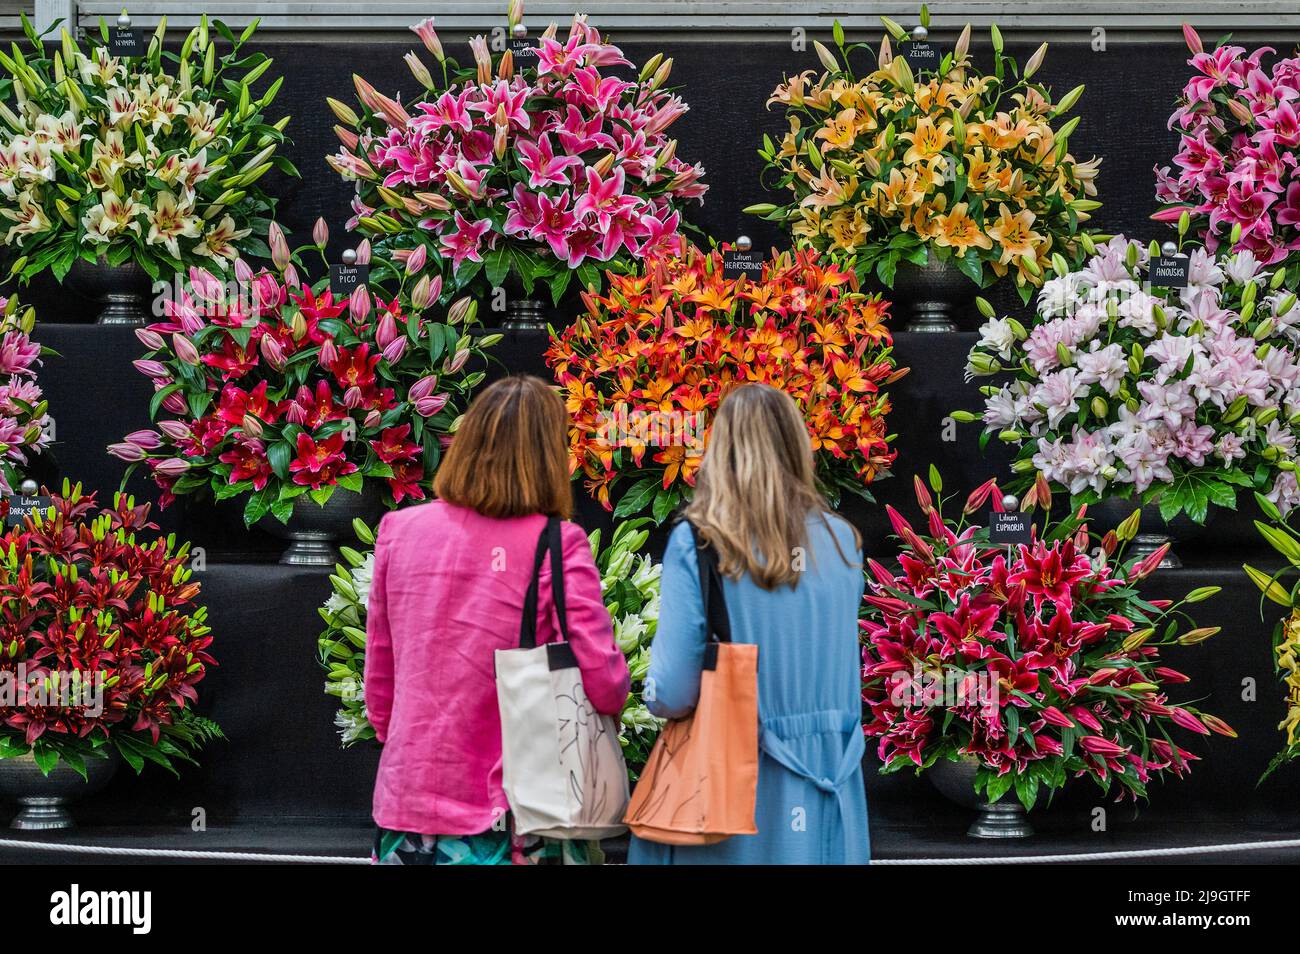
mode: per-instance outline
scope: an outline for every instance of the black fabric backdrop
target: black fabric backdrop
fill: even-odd
[[[221,664],[201,687],[202,710],[219,720],[231,739],[215,745],[177,781],[151,767],[141,779],[125,774],[80,815],[88,822],[184,820],[201,806],[214,826],[247,818],[287,820],[296,817],[366,818],[377,752],[371,745],[340,751],[315,654],[319,606],[330,590],[324,572],[280,567],[272,562],[282,545],[267,533],[243,530],[237,509],[184,501],[160,516],[160,523],[204,548],[209,565],[199,576],[217,637],[213,650]],[[1138,823],[1194,833],[1196,820],[1211,816],[1241,826],[1293,828],[1298,775],[1285,771],[1258,789],[1254,784],[1277,745],[1282,696],[1271,669],[1269,637],[1274,617],[1261,621],[1256,595],[1239,570],[1242,555],[1266,565],[1246,514],[1220,514],[1202,538],[1180,548],[1188,568],[1156,574],[1149,595],[1174,597],[1199,584],[1219,584],[1226,592],[1197,608],[1198,624],[1225,626],[1216,641],[1170,653],[1170,662],[1194,677],[1187,694],[1240,730],[1241,739],[1192,740],[1191,749],[1206,756],[1188,781],[1153,788],[1151,804]],[[1167,161],[1174,141],[1164,122],[1185,74],[1182,45],[1119,45],[1098,53],[1081,44],[1054,44],[1042,76],[1060,91],[1086,82],[1073,149],[1081,156],[1103,154],[1099,227],[1146,237],[1160,234],[1149,221],[1153,163]],[[762,247],[783,242],[766,224],[740,215],[742,206],[766,199],[754,150],[763,131],[779,132],[780,119],[762,109],[765,98],[782,73],[815,67],[813,52],[794,54],[785,43],[719,44],[679,41],[667,51],[677,60],[673,77],[693,109],[677,126],[681,157],[705,162],[712,190],[693,220],[707,233],[726,239],[744,231]],[[65,290],[39,281],[23,295],[38,307],[40,341],[56,350],[41,375],[56,423],[56,446],[35,470],[47,481],[67,475],[107,494],[118,487],[123,469],[102,448],[147,422],[148,383],[129,366],[140,350],[130,331],[82,325],[94,312]],[[321,158],[334,147],[325,95],[350,100],[353,69],[385,90],[413,85],[400,59],[404,44],[358,44],[326,51],[319,44],[285,44],[271,51],[287,77],[279,105],[295,117],[290,127],[302,181],[279,180],[282,222],[305,235],[318,215],[332,223],[335,248],[342,248],[348,191]],[[913,372],[893,389],[892,431],[898,431],[896,476],[873,487],[879,499],[912,513],[911,476],[936,462],[954,491],[1004,471],[1005,457],[979,455],[974,425],[945,430],[943,418],[956,407],[975,407],[978,395],[962,381],[962,363],[975,336],[898,336],[897,356]],[[895,829],[954,812],[922,779],[876,776],[874,755],[867,756],[873,826]],[[1038,820],[1039,827],[1064,833],[1083,831],[1101,797],[1086,783],[1069,792]],[[493,374],[524,370],[543,374],[541,335],[510,334],[498,349]],[[863,531],[869,554],[887,552],[882,511],[854,503],[845,509]],[[588,528],[608,525],[608,516],[578,490],[579,518]],[[640,63],[654,50],[634,42],[625,48]],[[128,489],[152,499],[151,489],[137,478]],[[1019,303],[1012,295],[999,294],[1004,307]]]

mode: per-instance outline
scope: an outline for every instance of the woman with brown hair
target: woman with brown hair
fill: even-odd
[[[810,437],[800,412],[789,395],[765,384],[744,384],[729,392],[720,405],[698,474],[695,495],[671,536],[664,558],[660,615],[643,696],[652,714],[670,719],[688,715],[698,702],[707,638],[699,571],[700,547],[712,548],[717,558],[732,641],[758,645],[759,766],[755,812],[757,835],[735,835],[712,845],[670,846],[633,838],[629,861],[635,864],[864,864],[869,856],[866,800],[860,763],[865,750],[861,724],[860,655],[857,618],[864,587],[860,540],[854,528],[831,512],[816,489]]]
[[[502,784],[502,743],[494,674],[494,651],[518,646],[522,614],[540,536],[550,517],[569,518],[573,504],[567,462],[565,406],[558,394],[538,378],[521,376],[494,382],[472,403],[436,475],[434,502],[388,513],[380,525],[368,604],[365,691],[368,715],[383,749],[374,791],[375,860],[381,863],[500,864],[587,861],[585,843],[512,836]],[[562,564],[569,639],[590,704],[601,713],[619,714],[629,691],[629,675],[602,599],[600,579],[584,532],[566,519],[562,525]],[[553,642],[560,633],[546,560],[540,573],[537,643]]]

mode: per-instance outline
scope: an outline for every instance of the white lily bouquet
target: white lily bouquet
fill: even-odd
[[[202,19],[186,38],[178,53],[164,51],[165,18],[153,34],[143,56],[111,56],[107,25],[81,45],[64,29],[60,48],[48,57],[38,34],[24,17],[27,51],[15,43],[0,59],[7,74],[0,82],[0,222],[6,242],[21,251],[13,270],[23,281],[49,269],[60,282],[78,258],[117,266],[134,260],[156,281],[196,265],[221,271],[241,255],[270,256],[265,237],[276,203],[258,184],[273,167],[295,177],[299,174],[286,157],[276,155],[289,117],[273,122],[264,115],[282,84],[277,77],[255,98],[252,90],[273,63],[265,54],[243,51],[258,21],[236,36],[224,23]],[[230,46],[219,56],[214,32]]]
[[[659,614],[661,565],[641,551],[647,540],[646,517],[616,524],[608,546],[602,549],[599,529],[588,536],[602,581],[602,594],[613,621],[615,639],[627,659],[633,685],[620,719],[620,738],[628,765],[634,771],[645,763],[662,724],[643,704],[641,693],[649,662],[650,644],[656,632]],[[325,692],[340,700],[335,722],[344,746],[376,737],[365,712],[364,669],[366,634],[366,610],[373,568],[374,531],[360,520],[353,522],[358,541],[371,548],[364,552],[340,546],[344,563],[336,565],[331,581],[333,591],[319,611],[327,627],[319,638],[319,660],[327,672]]]

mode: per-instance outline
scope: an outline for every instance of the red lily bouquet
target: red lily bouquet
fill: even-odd
[[[780,254],[765,264],[757,280],[724,276],[722,251],[707,253],[681,240],[647,259],[644,275],[611,275],[607,295],[583,294],[588,312],[555,339],[544,356],[566,394],[571,418],[571,468],[584,474],[589,490],[609,509],[613,487],[626,478],[630,483],[613,511],[625,517],[650,507],[656,521],[662,521],[690,494],[706,440],[708,419],[732,384],[758,380],[788,392],[804,412],[824,491],[835,500],[846,490],[870,499],[867,484],[888,473],[895,456],[884,423],[891,404],[881,389],[907,373],[895,366],[884,301],[859,292],[853,274],[818,262],[815,250]]]
[[[164,507],[177,495],[209,489],[219,500],[248,494],[243,517],[250,526],[268,514],[286,523],[296,497],[307,493],[322,506],[338,488],[360,493],[367,481],[381,488],[388,503],[423,498],[461,409],[485,373],[466,368],[500,337],[473,338],[468,332],[476,320],[476,304],[464,298],[451,306],[442,321],[422,315],[439,294],[441,279],[424,275],[386,300],[377,290],[362,286],[338,301],[322,282],[310,287],[297,276],[302,250],[291,254],[279,228],[271,226],[272,270],[254,273],[240,261],[235,265],[236,282],[226,286],[204,270],[190,270],[190,290],[165,305],[164,319],[136,332],[149,352],[134,365],[152,380],[156,392],[149,407],[157,429],[136,431],[108,449],[113,455],[147,468],[161,490]],[[319,222],[314,237],[322,254],[327,234]],[[417,276],[424,262],[415,255],[405,271]],[[368,261],[369,250],[363,245],[360,258]]]
[[[1085,509],[1012,551],[988,543],[987,530],[966,522],[989,504],[1001,512],[1002,496],[991,480],[969,496],[958,522],[950,522],[918,477],[915,492],[927,524],[918,531],[893,508],[886,508],[901,546],[897,572],[869,559],[867,610],[863,622],[863,696],[869,715],[863,731],[878,740],[884,773],[972,755],[980,761],[975,786],[994,802],[1012,789],[1027,809],[1033,806],[1041,789],[1053,794],[1072,776],[1089,776],[1107,793],[1117,782],[1120,796],[1145,797],[1152,777],[1185,774],[1197,758],[1173,740],[1175,725],[1197,734],[1236,734],[1215,716],[1169,700],[1168,688],[1188,678],[1160,660],[1161,647],[1198,644],[1216,634],[1217,628],[1189,628],[1179,635],[1180,623],[1191,623],[1181,606],[1214,596],[1219,587],[1199,587],[1179,602],[1142,599],[1136,584],[1158,566],[1166,547],[1139,561],[1120,562],[1117,552],[1137,531],[1137,514],[1103,538],[1090,556]],[[1050,509],[1050,496],[1044,483],[1033,493],[1044,510]],[[932,470],[932,487],[942,489]]]
[[[212,641],[204,607],[194,605],[201,586],[190,578],[188,543],[177,548],[172,537],[144,537],[157,528],[148,518],[150,507],[117,493],[110,508],[97,506],[94,496],[64,482],[61,494],[51,497],[51,505],[0,536],[0,759],[30,754],[46,775],[61,761],[84,777],[86,759],[107,757],[113,748],[138,772],[148,760],[175,773],[174,760],[194,762],[193,753],[205,742],[222,736],[216,724],[192,712],[199,684],[214,661],[207,649]]]
[[[414,52],[406,54],[406,62],[425,93],[405,105],[379,92],[361,77],[354,77],[361,113],[336,100],[330,100],[342,149],[327,161],[342,177],[356,183],[353,224],[375,241],[377,257],[385,260],[422,247],[451,295],[460,289],[502,286],[508,279],[530,296],[540,284],[558,304],[575,273],[580,287],[600,286],[604,269],[628,271],[655,246],[677,235],[682,208],[704,196],[703,168],[680,160],[667,130],[688,108],[666,85],[672,62],[657,54],[629,79],[611,74],[632,64],[579,15],[562,39],[553,23],[535,42],[526,58],[507,49],[495,53],[484,36],[471,40],[474,65],[464,68],[445,54],[431,18],[413,27],[442,71],[439,84]],[[522,2],[512,0],[508,19],[512,28],[522,20]]]

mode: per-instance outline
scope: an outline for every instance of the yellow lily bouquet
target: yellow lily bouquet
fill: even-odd
[[[1297,511],[1283,515],[1275,504],[1264,495],[1256,493],[1256,501],[1268,521],[1254,521],[1259,534],[1285,559],[1282,568],[1271,574],[1246,563],[1243,568],[1265,598],[1283,607],[1286,614],[1275,627],[1273,642],[1275,668],[1283,684],[1285,695],[1285,715],[1278,728],[1284,733],[1285,746],[1274,758],[1262,777],[1261,782],[1283,764],[1300,758],[1300,580],[1294,579],[1300,568],[1300,532],[1288,521]]]
[[[1097,203],[1095,181],[1100,159],[1078,162],[1067,146],[1079,119],[1062,120],[1083,93],[1080,85],[1054,103],[1049,88],[1032,81],[1047,51],[1044,43],[1022,69],[1004,53],[1001,33],[992,26],[993,74],[981,75],[971,66],[969,24],[935,71],[913,71],[904,56],[895,56],[888,36],[882,38],[874,71],[859,79],[849,66],[849,54],[866,44],[845,45],[843,28],[836,22],[833,36],[839,55],[817,41],[814,46],[826,70],[816,80],[812,70],[784,79],[767,102],[785,110],[790,128],[778,144],[766,135],[759,153],[775,176],[774,185],[793,194],[788,205],[751,205],[747,211],[788,225],[798,247],[812,247],[853,268],[864,282],[873,276],[890,289],[900,265],[926,266],[932,255],[951,262],[981,288],[1012,273],[1024,302],[1044,280],[1044,265],[1055,252],[1080,265],[1084,253],[1075,236]],[[888,32],[899,42],[908,36],[899,25],[882,16]]]
[[[185,39],[178,54],[163,51],[165,18],[150,39],[143,56],[112,56],[107,26],[79,43],[64,29],[60,43],[48,57],[39,35],[23,17],[28,49],[14,43],[0,62],[0,234],[21,253],[12,271],[24,280],[49,269],[61,282],[78,258],[117,266],[133,260],[155,280],[194,266],[223,270],[241,254],[270,256],[265,238],[275,203],[258,182],[273,167],[296,177],[297,171],[285,157],[276,155],[289,117],[274,122],[264,114],[282,84],[277,78],[258,95],[251,90],[272,64],[266,54],[243,49],[256,28],[256,20],[237,36],[223,23],[202,18]],[[218,36],[228,44],[227,52],[217,55]]]

